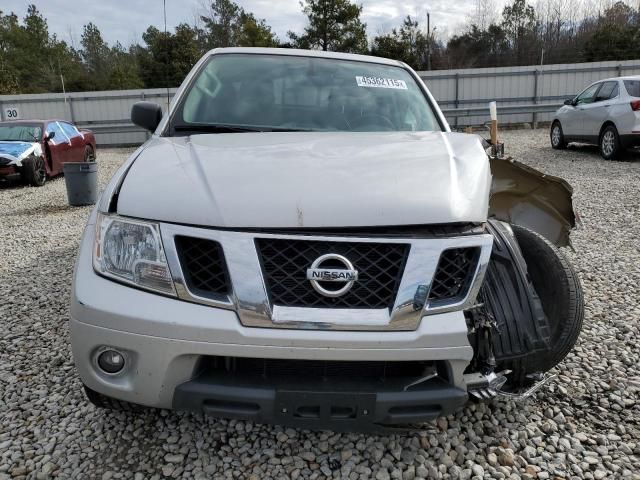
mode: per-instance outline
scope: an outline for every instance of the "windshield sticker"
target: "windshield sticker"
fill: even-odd
[[[399,89],[403,90],[407,90],[407,86],[405,81],[395,79],[378,77],[362,76],[356,76],[356,82],[359,87],[380,88]]]

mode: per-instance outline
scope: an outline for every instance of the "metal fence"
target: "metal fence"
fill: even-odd
[[[604,78],[626,75],[640,75],[640,60],[555,65],[449,70],[418,72],[433,94],[453,127],[482,124],[488,120],[488,102],[497,101],[501,124],[511,124],[546,122],[565,99],[570,98],[591,82]],[[136,101],[145,100],[157,102],[166,107],[169,97],[173,96],[176,89],[147,89],[97,92],[15,95],[0,96],[0,119],[23,118],[56,118],[70,120],[79,125],[94,130],[99,145],[133,145],[143,143],[148,136],[147,132],[131,124],[129,117],[131,107]]]
[[[142,100],[152,101],[160,104],[166,109],[169,100],[177,89],[172,89],[151,89],[69,93],[10,95],[0,96],[0,116],[1,120],[20,119],[47,119],[51,118],[69,120],[80,126],[93,130],[98,144],[104,146],[139,145],[149,137],[148,132],[132,124],[130,120],[130,111],[133,104]]]
[[[553,113],[564,101],[578,93],[589,84],[600,79],[628,75],[640,75],[640,60],[587,63],[469,69],[422,72],[418,72],[429,88],[443,110],[452,127],[481,124],[489,120],[487,104],[491,101],[497,101],[501,124],[533,123],[549,121]]]

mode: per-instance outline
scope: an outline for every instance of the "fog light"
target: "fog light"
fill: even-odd
[[[99,354],[97,361],[100,368],[105,372],[110,374],[114,374],[120,372],[123,368],[125,364],[125,359],[123,355],[119,352],[114,350],[107,350]]]

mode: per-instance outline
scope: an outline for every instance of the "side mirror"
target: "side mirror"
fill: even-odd
[[[45,136],[45,141],[47,141],[52,140],[55,136],[55,131],[49,131],[51,132],[47,132]]]
[[[162,110],[159,105],[151,102],[146,102],[138,102],[133,105],[131,112],[131,121],[136,125],[152,132],[155,131],[162,118]]]
[[[573,99],[568,99],[564,101],[564,105],[573,106],[575,105]]]

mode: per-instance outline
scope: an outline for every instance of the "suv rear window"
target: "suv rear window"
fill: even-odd
[[[640,80],[625,80],[624,83],[626,89],[629,95],[635,97],[640,97]]]
[[[614,98],[618,95],[618,81],[613,81],[611,82],[605,82],[598,92],[597,96],[596,101],[602,101]]]

